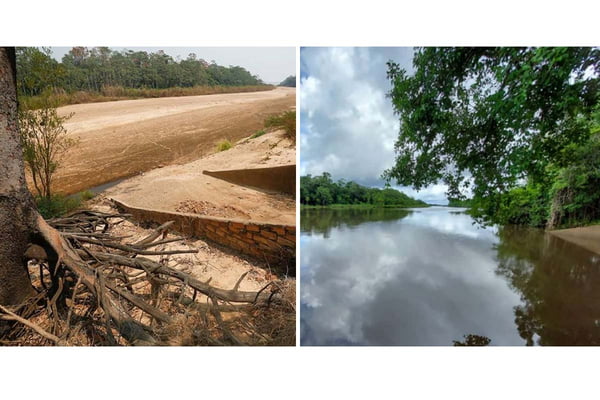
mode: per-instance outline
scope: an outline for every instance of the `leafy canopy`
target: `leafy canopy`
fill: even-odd
[[[396,154],[395,165],[384,172],[383,177],[388,181],[395,179],[400,185],[411,185],[418,189],[440,182],[449,185],[448,195],[457,198],[472,184],[474,196],[484,198],[498,192],[505,192],[524,180],[544,181],[546,167],[550,162],[559,167],[568,163],[562,150],[569,144],[581,145],[590,137],[585,125],[589,114],[598,100],[600,53],[597,48],[417,48],[413,60],[414,74],[410,75],[393,61],[388,62],[388,77],[392,85],[389,96],[400,119],[400,132],[395,146]]]

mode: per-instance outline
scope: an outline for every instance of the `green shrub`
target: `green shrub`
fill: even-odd
[[[223,140],[221,140],[217,145],[217,151],[220,152],[230,149],[232,146],[231,142],[229,140],[225,139]]]
[[[270,117],[266,119],[264,124],[265,128],[283,129],[288,137],[290,139],[295,141],[296,135],[296,111],[287,111],[280,115],[275,115]]]
[[[253,134],[250,138],[252,139],[257,138],[267,133],[266,132],[263,128],[263,130],[260,130]]]
[[[498,213],[498,218],[505,224],[511,224],[526,225],[538,227],[543,227],[546,223],[548,217],[547,200],[543,193],[542,189],[536,185],[526,185],[528,186],[514,188],[506,194],[502,196]]]
[[[94,193],[89,190],[85,190],[80,193],[80,197],[82,201],[86,201],[92,199],[95,195]]]
[[[44,197],[36,197],[36,202],[38,210],[45,219],[59,217],[80,207],[81,203],[81,196],[72,196],[68,197],[61,195],[52,195],[49,199]]]
[[[506,225],[507,224],[524,225],[538,227],[542,227],[546,224],[549,214],[549,201],[547,193],[543,186],[534,184],[527,184],[527,185],[516,187],[505,193],[499,193],[485,197],[475,196],[471,201],[471,207],[468,213],[472,216],[479,222],[487,225],[494,224]]]

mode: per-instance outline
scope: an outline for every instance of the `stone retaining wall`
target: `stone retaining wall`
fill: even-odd
[[[296,226],[262,223],[250,221],[219,218],[186,213],[173,212],[133,207],[122,202],[112,199],[117,207],[132,215],[137,222],[153,222],[161,224],[171,220],[175,221],[173,229],[183,234],[200,238],[207,238],[213,241],[264,261],[266,259],[269,263],[286,265],[290,268],[289,273],[294,275],[296,238]]]

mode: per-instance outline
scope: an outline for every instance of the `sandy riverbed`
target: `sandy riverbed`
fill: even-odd
[[[278,88],[272,91],[134,100],[73,105],[59,108],[59,115],[74,114],[65,126],[70,135],[79,139],[79,143],[66,155],[56,175],[54,190],[69,194],[121,178],[131,176],[158,166],[185,163],[213,153],[217,142],[222,139],[237,141],[261,129],[267,116],[280,113],[295,107],[295,88]]]

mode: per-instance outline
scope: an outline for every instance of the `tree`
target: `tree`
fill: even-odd
[[[20,303],[33,292],[27,271],[22,260],[36,217],[33,201],[25,183],[22,154],[19,138],[17,119],[16,77],[16,66],[14,49],[6,48],[0,48],[0,224],[0,304],[13,304]]]
[[[59,116],[56,108],[47,103],[43,108],[36,110],[20,110],[19,117],[20,134],[23,148],[24,159],[31,174],[35,188],[39,196],[49,200],[52,194],[51,190],[52,178],[59,165],[62,157],[66,151],[76,143],[75,139],[69,137],[63,125],[73,114],[65,116]]]
[[[264,85],[264,82],[242,67],[236,66],[223,67],[215,64],[210,65],[192,53],[184,60],[176,60],[161,50],[156,52],[136,51],[114,51],[107,47],[74,47],[58,62],[51,57],[50,48],[21,47],[17,49],[18,79],[18,92],[21,98],[35,96],[53,90],[59,93],[81,91],[100,92],[105,93],[113,87],[139,89],[147,88],[160,89],[179,87],[210,86],[218,85],[229,86]]]
[[[294,74],[293,76],[289,76],[282,81],[278,86],[289,87],[296,87],[296,77]]]
[[[320,176],[301,176],[300,181],[300,200],[302,204],[325,206],[332,204],[369,204],[381,206],[408,207],[421,207],[427,205],[423,201],[414,199],[401,192],[391,188],[387,187],[383,189],[364,187],[352,181],[347,182],[342,179],[335,182],[331,179],[331,174],[325,172]]]
[[[442,182],[449,186],[448,197],[459,198],[470,185],[476,198],[492,198],[498,193],[504,193],[524,180],[543,182],[548,179],[544,170],[550,162],[560,166],[568,162],[562,156],[562,149],[569,143],[582,144],[589,138],[589,131],[581,125],[598,101],[599,93],[600,51],[595,48],[420,48],[415,51],[413,62],[415,72],[411,76],[395,62],[388,62],[388,77],[392,85],[389,96],[400,119],[400,132],[395,146],[396,154],[395,165],[383,173],[384,178],[420,189],[428,185]]]
[[[329,188],[322,186],[317,189],[315,196],[315,200],[317,204],[322,205],[328,205],[332,203],[333,203],[333,198],[330,192]]]
[[[61,81],[64,77],[64,68],[55,60],[51,56],[52,53],[50,48],[43,47],[39,49],[34,47],[16,47],[17,75],[17,87],[18,93],[30,96],[40,95],[44,92],[59,86]]]

